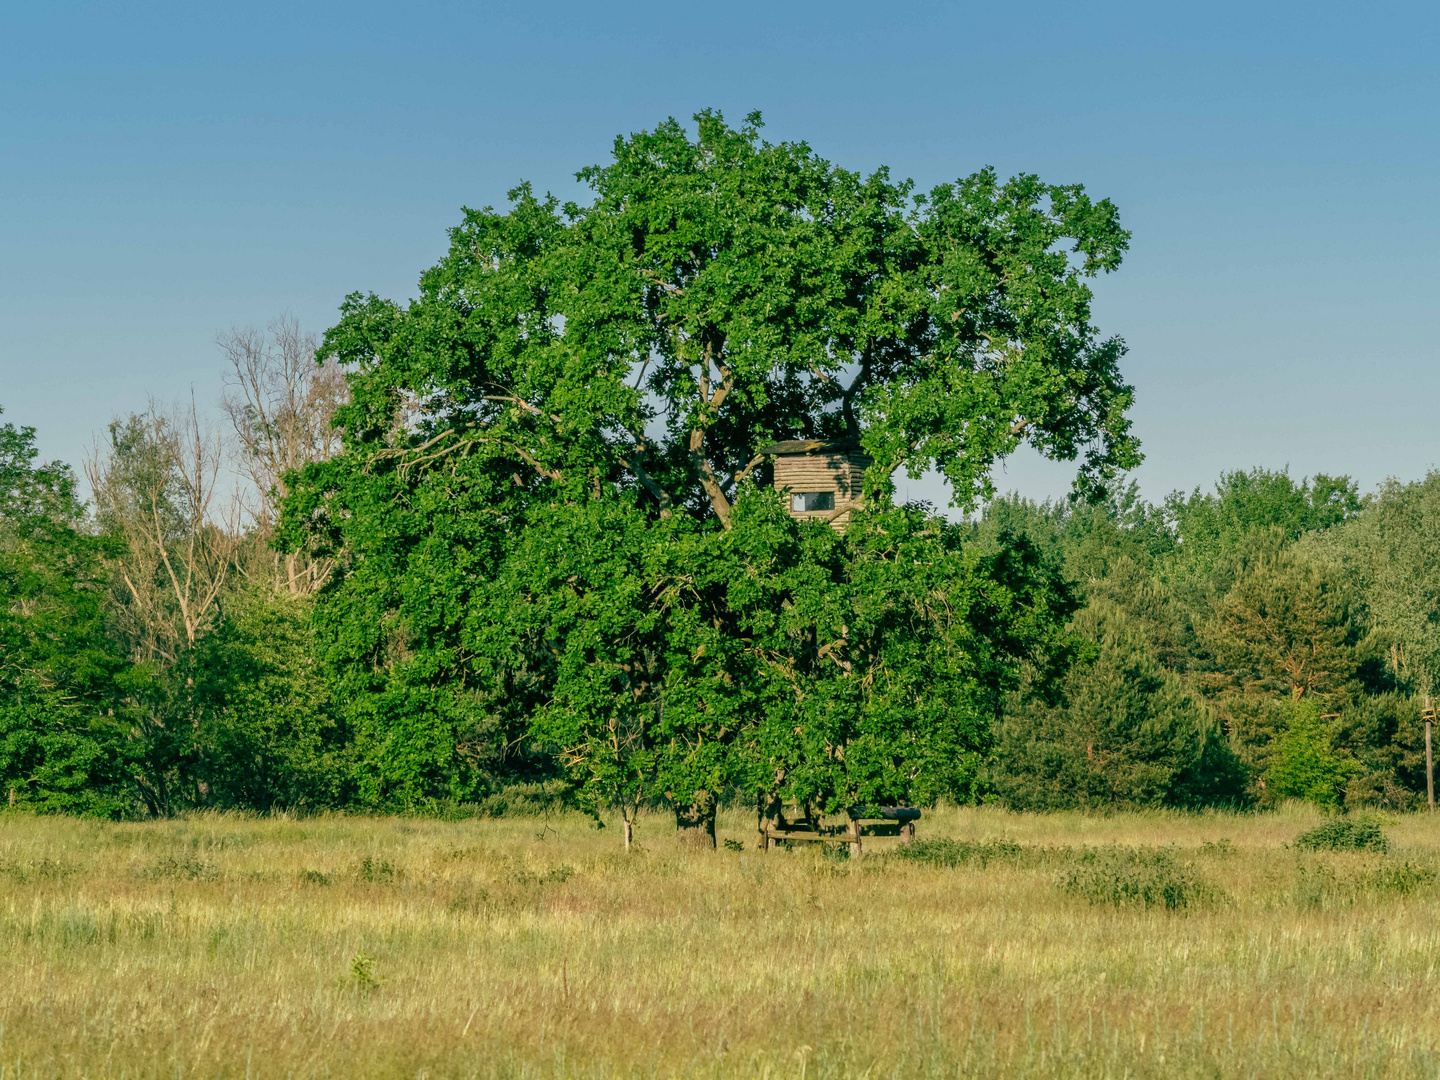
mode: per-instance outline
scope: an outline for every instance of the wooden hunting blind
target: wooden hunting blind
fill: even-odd
[[[795,440],[775,443],[761,449],[760,453],[774,458],[774,485],[786,499],[791,515],[798,519],[827,519],[836,531],[842,531],[848,523],[851,509],[858,507],[862,501],[864,473],[873,460],[852,440]]]

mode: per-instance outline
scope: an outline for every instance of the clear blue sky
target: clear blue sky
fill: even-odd
[[[1115,199],[1135,238],[1124,268],[1097,284],[1099,323],[1129,341],[1128,373],[1139,394],[1133,416],[1148,459],[1136,476],[1148,497],[1212,482],[1220,470],[1255,465],[1352,474],[1367,488],[1387,476],[1414,479],[1440,460],[1439,325],[1440,8],[1421,4],[771,3],[465,4],[11,4],[0,23],[0,402],[6,420],[36,426],[44,453],[75,462],[112,415],[193,392],[205,404],[220,391],[216,331],[290,312],[320,330],[352,289],[408,298],[420,271],[438,258],[461,205],[499,204],[517,179],[573,197],[575,169],[604,158],[614,136],[715,105],[734,119],[760,108],[769,139],[805,139],[831,160],[864,171],[882,163],[926,186],[993,164],[1004,174],[1026,170]],[[1069,471],[1021,459],[999,482],[1039,497],[1065,491]]]

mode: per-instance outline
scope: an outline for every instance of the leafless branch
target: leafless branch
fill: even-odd
[[[116,599],[121,632],[128,638],[132,656],[139,661],[174,662],[181,647],[192,646],[209,627],[240,546],[239,508],[221,494],[219,482],[223,452],[219,435],[203,426],[193,403],[168,417],[152,405],[146,413],[112,423],[108,448],[96,447],[86,465],[100,525],[121,542],[121,552],[110,559],[117,583],[124,584]]]
[[[261,534],[268,531],[288,490],[286,477],[312,462],[328,459],[340,450],[340,436],[332,423],[337,409],[349,399],[343,371],[332,359],[321,366],[315,362],[316,336],[303,330],[293,315],[277,318],[265,329],[237,327],[217,337],[217,344],[229,363],[222,406],[238,441],[240,471],[251,481],[259,504],[251,512]],[[310,593],[324,584],[332,568],[331,561],[311,558],[301,553],[289,553],[275,563],[281,586],[295,593]]]

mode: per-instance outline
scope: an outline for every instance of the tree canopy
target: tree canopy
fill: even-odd
[[[344,450],[293,480],[283,535],[341,566],[323,606],[337,663],[366,703],[356,722],[373,739],[374,798],[407,800],[470,791],[478,773],[446,746],[552,743],[580,776],[624,802],[643,789],[685,806],[729,782],[833,801],[867,791],[897,800],[957,787],[905,755],[954,768],[985,751],[984,706],[1022,656],[1058,645],[1034,609],[1066,605],[1044,563],[1015,547],[990,561],[964,554],[959,536],[925,514],[889,510],[895,471],[940,469],[961,508],[991,494],[991,465],[1024,444],[1078,464],[1077,490],[1092,495],[1140,457],[1125,414],[1133,396],[1117,369],[1124,344],[1093,326],[1088,278],[1118,267],[1129,238],[1112,203],[1026,175],[1002,183],[990,169],[920,194],[882,169],[867,177],[830,164],[804,144],[763,142],[756,114],[738,128],[705,111],[692,134],[674,120],[615,142],[611,162],[579,171],[594,200],[563,205],[520,185],[507,211],[468,211],[410,305],[354,294],[319,352],[347,370],[352,400],[338,411]],[[847,440],[870,456],[865,507],[844,538],[801,528],[778,506],[765,446],[793,438]],[[811,751],[774,755],[766,726],[778,725]],[[867,714],[886,734],[863,736]]]
[[[81,505],[69,469],[39,459],[30,429],[0,426],[0,770],[7,802],[40,810],[166,815],[197,807],[348,807],[458,813],[567,803],[631,825],[640,807],[669,805],[684,838],[710,844],[719,800],[752,802],[762,822],[789,801],[826,814],[852,806],[998,799],[1025,808],[1238,805],[1302,797],[1328,806],[1411,805],[1424,783],[1422,710],[1440,654],[1436,591],[1437,480],[1388,484],[1363,500],[1349,478],[1256,468],[1153,504],[1139,497],[1121,339],[1100,333],[1091,314],[1093,279],[1118,267],[1130,241],[1114,206],[1075,186],[982,171],[930,189],[829,163],[804,143],[767,143],[756,115],[736,127],[708,112],[616,139],[608,161],[577,173],[590,195],[567,205],[520,184],[503,209],[466,210],[410,302],[353,293],[321,341],[290,319],[217,337],[228,370],[227,437],[195,406],[117,418],[86,467],[93,505]],[[1041,505],[993,491],[994,465],[1025,446],[1076,467],[1073,496]],[[815,468],[789,454],[812,453],[846,471],[840,505],[793,514],[780,491]],[[894,501],[899,470],[943,475],[956,515]],[[222,465],[234,450],[243,499],[232,504]]]

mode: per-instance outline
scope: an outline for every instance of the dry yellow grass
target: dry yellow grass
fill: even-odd
[[[946,868],[878,856],[846,863],[799,851],[682,853],[662,815],[640,822],[640,852],[623,856],[615,828],[597,834],[581,817],[446,823],[404,819],[203,817],[163,823],[113,824],[0,815],[0,1077],[186,1077],[1063,1076],[1433,1076],[1440,1072],[1440,1026],[1434,989],[1440,952],[1440,821],[1417,815],[1392,822],[1390,855],[1304,854],[1285,845],[1318,820],[1298,811],[1272,816],[1020,816],[973,808],[926,814],[920,838],[1008,838],[1026,847],[1026,857]],[[1095,905],[1057,889],[1068,847],[1170,844],[1219,894],[1183,912]],[[751,841],[751,823],[739,814],[722,819],[722,837]]]

